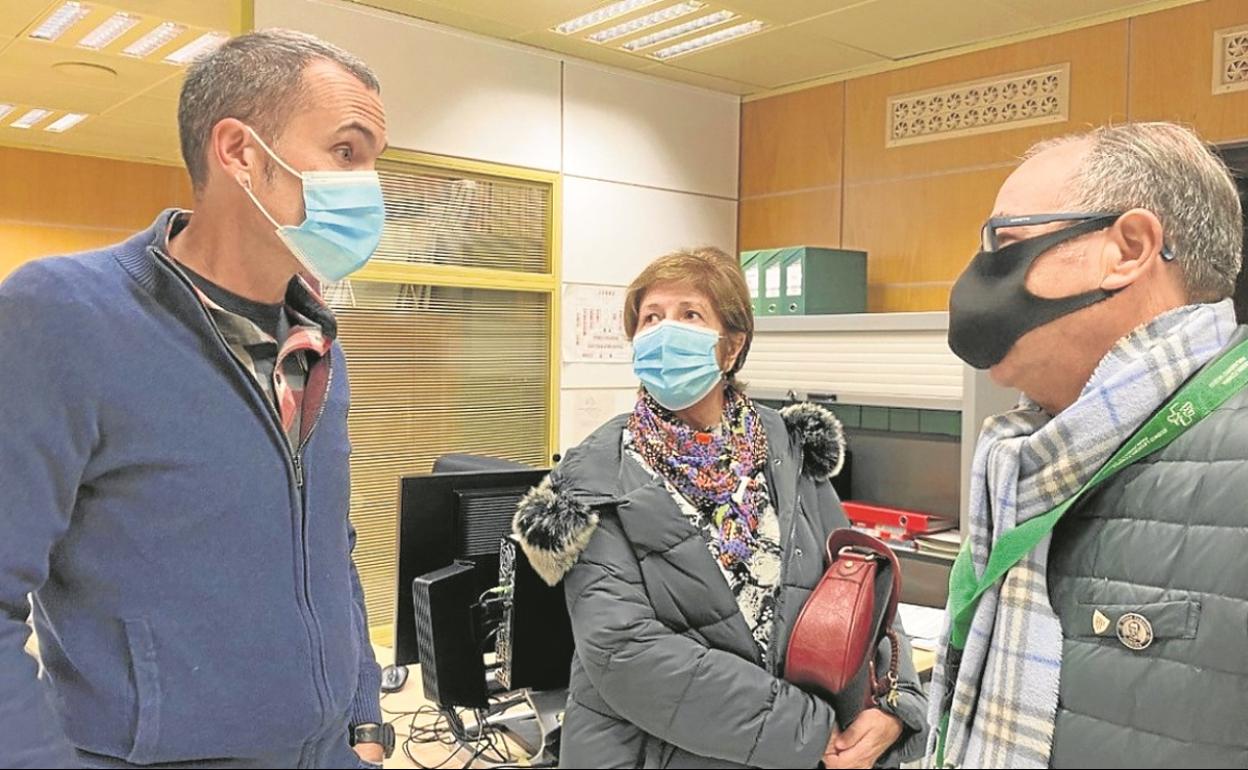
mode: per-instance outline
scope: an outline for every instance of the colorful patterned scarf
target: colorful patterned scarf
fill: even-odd
[[[767,439],[759,414],[751,401],[731,388],[725,388],[724,419],[720,426],[712,431],[701,431],[690,427],[646,393],[639,399],[628,425],[637,453],[702,514],[709,516],[715,532],[720,563],[726,568],[749,562],[754,553],[759,520],[769,501],[765,484],[758,483],[767,458]]]

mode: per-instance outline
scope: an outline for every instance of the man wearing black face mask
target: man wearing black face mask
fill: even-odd
[[[971,481],[971,532],[951,578],[948,627],[933,682],[931,720],[938,727],[929,748],[941,766],[978,767],[1243,767],[1248,759],[1248,735],[1242,730],[1248,702],[1248,558],[1248,327],[1237,327],[1231,297],[1240,266],[1241,210],[1235,187],[1223,164],[1186,128],[1157,123],[1106,128],[1037,145],[1001,188],[978,253],[953,288],[950,309],[950,347],[964,360],[1025,395],[1018,409],[986,421],[976,449]]]

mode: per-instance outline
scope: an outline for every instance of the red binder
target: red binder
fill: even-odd
[[[856,501],[844,501],[843,507],[851,525],[858,528],[888,534],[897,539],[911,539],[916,536],[935,533],[955,528],[958,524],[954,520],[922,512]]]

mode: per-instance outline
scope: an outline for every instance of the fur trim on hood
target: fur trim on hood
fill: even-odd
[[[838,475],[843,466],[846,442],[842,424],[831,411],[823,407],[808,402],[790,405],[781,410],[781,414],[791,435],[801,447],[804,458],[804,472],[818,479],[825,479]]]
[[[549,475],[540,485],[532,489],[519,503],[512,526],[534,570],[551,586],[555,586],[571,568],[588,543],[598,524],[598,514],[574,496],[555,490]]]
[[[598,514],[576,495],[557,488],[549,476],[541,484],[530,491],[520,502],[513,520],[513,530],[536,572],[551,586],[558,584],[575,563],[588,544],[598,524]],[[809,403],[787,406],[781,413],[791,438],[804,455],[804,473],[821,480],[834,476],[842,469],[845,452],[845,438],[841,423],[828,409]]]

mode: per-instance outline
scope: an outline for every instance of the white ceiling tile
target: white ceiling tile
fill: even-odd
[[[756,83],[766,88],[777,88],[882,62],[881,57],[808,34],[804,30],[804,24],[761,32],[734,42],[713,47],[703,52],[684,55],[664,63],[671,66],[740,82]]]
[[[815,17],[844,8],[861,4],[870,0],[724,0],[716,1],[715,5],[739,12],[743,15],[762,19],[779,24],[786,24]]]
[[[528,31],[527,27],[508,24],[491,17],[474,15],[453,7],[448,7],[420,0],[353,0],[358,4],[431,22],[471,31],[476,33],[509,40]]]
[[[2,145],[54,150],[79,154],[117,157],[144,162],[180,164],[180,150],[176,129],[172,130],[113,118],[94,116],[68,131],[60,134],[45,131],[40,128],[24,131],[0,126],[0,141]]]
[[[600,45],[577,38],[570,37],[547,31],[540,31],[527,34],[516,39],[517,42],[549,50],[608,65],[634,70],[639,70],[651,66],[654,62],[647,58],[626,52],[610,46]]]
[[[677,81],[716,91],[743,96],[762,90],[762,86],[755,83],[749,83],[731,80],[663,64],[654,64],[639,71],[645,74]]]
[[[510,39],[528,33],[549,29],[557,24],[594,10],[606,4],[605,0],[523,0],[519,2],[511,0],[353,0],[359,3],[415,17],[472,30],[482,34]]]
[[[116,74],[112,85],[103,86],[135,92],[148,88],[178,71],[177,67],[159,61],[135,59],[131,57],[70,47],[59,46],[28,39],[18,39],[6,48],[2,56],[4,70],[42,81],[45,87],[54,88],[60,85],[72,86],[77,80],[58,72],[56,66],[63,63],[77,63],[90,65],[98,70],[110,70]],[[92,84],[101,84],[94,78],[90,78]]]
[[[1135,7],[1155,4],[1147,0],[1046,0],[1039,2],[1032,0],[998,0],[999,3],[1044,25],[1051,25],[1067,23],[1103,14],[1123,11]]]
[[[29,105],[69,111],[97,114],[124,101],[130,94],[124,91],[103,89],[95,87],[82,87],[50,89],[23,77],[11,75],[3,71],[3,62],[0,60],[0,102]]]
[[[426,4],[437,5],[481,17],[488,18],[531,31],[546,29],[608,5],[611,0],[523,0],[519,2],[510,0],[422,0]]]
[[[173,127],[176,131],[178,102],[176,100],[140,95],[117,105],[104,113],[105,117],[114,118],[167,129]]]
[[[37,20],[60,3],[53,0],[2,0],[3,10],[0,14],[0,38],[9,38],[16,37]]]
[[[948,5],[942,2],[914,2],[910,0],[876,0],[872,2],[826,15],[802,24],[800,28],[809,35],[835,41],[896,60],[1001,37],[1035,28],[1041,25],[1030,17],[990,0],[959,0],[957,14],[950,13]]]
[[[184,79],[184,72],[177,72],[142,93],[145,96],[167,99],[175,101],[180,98],[181,90]]]
[[[239,23],[242,18],[242,0],[211,0],[207,2],[203,0],[107,0],[109,5],[122,10],[202,28],[228,31],[234,33],[240,32]]]

